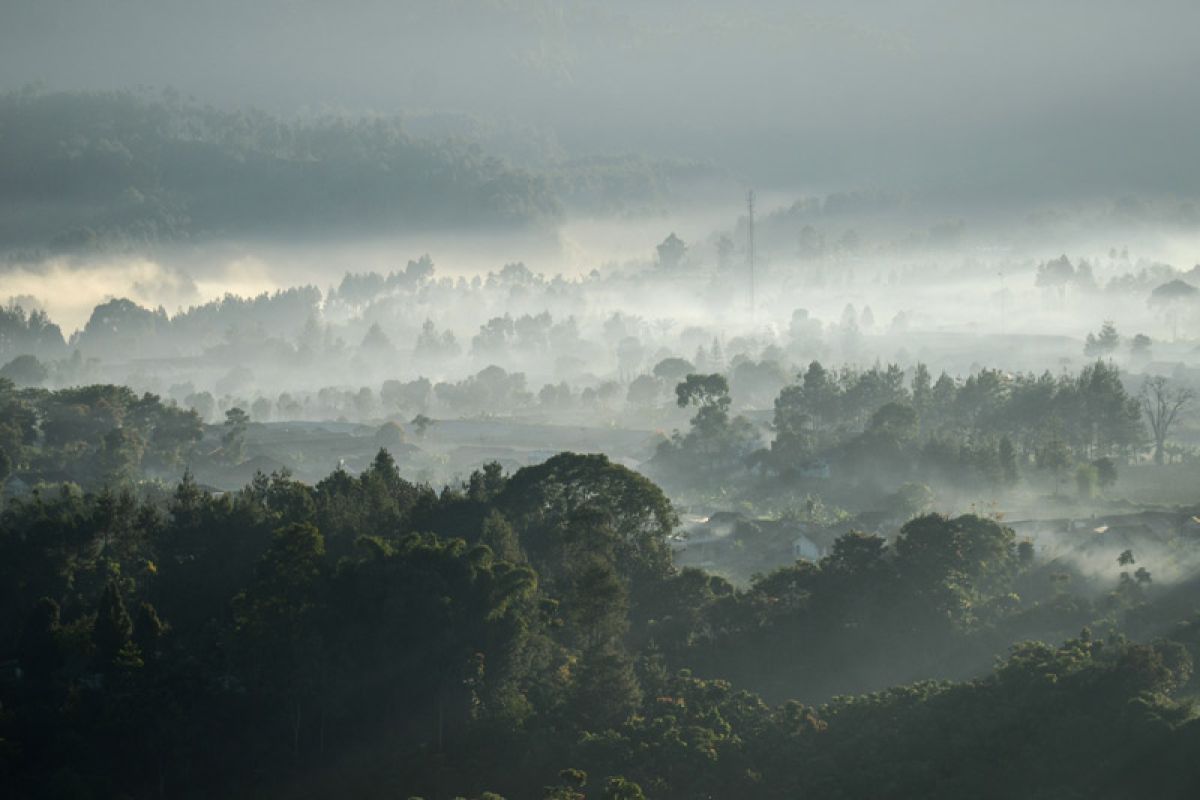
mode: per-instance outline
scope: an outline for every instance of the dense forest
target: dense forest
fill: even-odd
[[[898,365],[835,371],[815,360],[790,383],[776,363],[742,360],[730,373],[735,387],[774,398],[773,418],[764,426],[732,413],[731,380],[722,373],[679,373],[675,406],[696,411],[684,430],[659,438],[644,469],[676,493],[704,498],[716,492],[739,495],[781,509],[810,492],[844,504],[870,505],[888,502],[898,490],[919,485],[935,486],[944,493],[986,491],[1002,495],[1047,480],[1055,498],[1064,490],[1090,500],[1116,482],[1120,467],[1136,463],[1149,447],[1157,464],[1164,463],[1168,437],[1179,425],[1160,405],[1178,402],[1178,409],[1190,410],[1191,394],[1163,379],[1144,379],[1139,392],[1128,391],[1117,366],[1099,359],[1075,375],[1013,374],[987,368],[958,381],[944,372],[937,378],[920,362],[909,377]],[[221,424],[205,426],[216,400],[193,393],[177,399],[101,384],[55,390],[16,385],[0,371],[0,404],[7,422],[0,429],[0,478],[18,474],[26,486],[67,479],[89,488],[138,477],[171,478],[186,464],[237,466],[247,459],[246,438],[250,426],[272,417],[271,403],[227,405]],[[432,409],[463,417],[535,402],[555,412],[577,402],[569,385],[543,387],[537,398],[525,389],[524,376],[492,366],[460,382],[387,381],[375,395],[349,392],[350,403],[385,404],[384,421],[374,435],[396,437],[396,446],[429,424]],[[634,415],[662,401],[657,383],[643,400],[637,397],[643,377],[592,394],[591,406],[625,400]],[[692,364],[674,357],[658,364],[662,384]],[[10,377],[41,364],[26,356],[4,367]],[[326,403],[343,395],[321,390]]]
[[[1118,369],[1100,359],[1074,375],[1027,375],[985,368],[959,382],[943,372],[935,381],[925,364],[917,363],[910,380],[897,364],[861,370],[846,368],[836,373],[814,360],[796,381],[783,386],[774,400],[773,438],[765,449],[760,431],[744,417],[732,417],[729,381],[721,374],[690,374],[676,388],[678,405],[697,409],[686,431],[661,444],[650,469],[680,487],[714,488],[736,486],[738,474],[748,484],[766,482],[776,497],[805,484],[804,477],[826,477],[831,468],[846,480],[841,491],[876,497],[911,480],[949,487],[1015,487],[1023,470],[1040,469],[1058,494],[1064,480],[1072,477],[1088,483],[1082,491],[1094,493],[1104,472],[1106,484],[1115,480],[1116,464],[1128,462],[1147,442],[1142,406],[1150,402],[1156,385],[1165,393],[1166,383],[1146,385],[1141,401],[1124,387]],[[1155,442],[1155,457],[1162,463],[1161,443]]]
[[[472,126],[390,116],[312,116],[294,120],[256,110],[225,111],[184,98],[177,92],[48,92],[32,88],[0,95],[0,249],[29,253],[72,252],[234,238],[311,237],[315,225],[323,236],[390,235],[442,229],[503,230],[555,225],[567,209],[606,213],[660,206],[690,185],[723,179],[721,171],[703,162],[627,155],[592,155],[568,158],[551,149],[533,154],[524,167],[484,150]]]
[[[293,125],[261,113],[230,113],[185,102],[175,94],[153,100],[130,93],[84,94],[21,92],[0,96],[0,186],[0,202],[5,210],[0,242],[8,246],[74,248],[129,240],[142,243],[224,235],[297,234],[313,223],[350,232],[386,225],[419,227],[440,226],[452,219],[471,225],[530,224],[557,214],[557,204],[543,181],[489,158],[464,143],[423,141],[406,135],[396,123],[383,120],[346,121],[334,118]]]
[[[1200,797],[1200,137],[1200,2],[995,4],[929,0],[918,7],[867,1],[405,0],[0,0],[0,800],[731,800],[1051,800]]]
[[[0,341],[11,358],[0,371],[0,774],[18,797],[258,797],[583,798],[1087,796],[1190,796],[1200,789],[1194,660],[1200,653],[1194,451],[1177,442],[1195,430],[1193,381],[1185,368],[1168,377],[1146,369],[1148,337],[1123,337],[1107,322],[1083,341],[1078,369],[1013,370],[979,365],[960,375],[924,363],[834,361],[871,342],[869,308],[826,327],[799,309],[781,335],[717,339],[698,326],[670,337],[635,317],[615,313],[586,325],[545,312],[490,317],[466,343],[427,321],[404,354],[374,322],[356,348],[336,339],[380,301],[490,293],[512,299],[564,290],[516,264],[471,285],[436,282],[427,257],[387,275],[349,275],[328,294],[311,287],[203,304],[175,315],[115,299],[96,308],[84,328],[68,337],[45,313],[10,305],[0,317]],[[286,375],[349,359],[397,376],[396,365],[489,364],[465,377],[390,377],[373,387],[330,386],[267,397],[241,356]],[[186,380],[157,393],[101,381],[115,353],[204,375],[203,361],[223,365],[212,392]],[[563,431],[594,431],[601,450],[647,419],[675,428],[642,435],[638,469],[599,453],[543,452]],[[437,481],[424,465],[486,452],[475,430],[536,440],[516,464],[478,458],[465,478]],[[555,355],[614,359],[601,373],[530,388],[519,366]],[[520,433],[522,412],[560,423]],[[323,473],[302,481],[274,456]],[[354,414],[340,438],[325,420]]]
[[[171,796],[694,797],[1131,796],[1189,797],[1200,785],[1192,753],[1200,735],[1190,707],[1197,637],[1195,581],[1160,588],[1125,555],[1107,588],[1092,597],[1057,579],[1003,523],[977,515],[916,517],[892,540],[849,532],[822,559],[777,570],[740,589],[698,570],[673,568],[667,541],[679,522],[665,494],[648,480],[601,457],[566,453],[508,475],[492,464],[440,492],[402,480],[390,455],[384,450],[359,477],[338,471],[311,487],[282,474],[260,476],[240,491],[211,495],[187,476],[174,487],[109,488],[93,492],[50,486],[7,504],[0,519],[2,697],[0,770],[17,797]]]

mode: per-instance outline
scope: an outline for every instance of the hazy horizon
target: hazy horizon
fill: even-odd
[[[1196,4],[1166,0],[1148,11],[1116,0],[1011,4],[934,0],[899,6],[875,1],[795,3],[756,0],[733,11],[719,3],[550,2],[546,0],[478,3],[358,0],[332,7],[317,0],[238,2],[9,0],[0,34],[0,69],[5,89],[40,83],[50,90],[110,90],[146,86],[172,89],[217,107],[256,107],[287,116],[326,113],[404,115],[465,120],[513,155],[541,149],[539,156],[626,152],[714,161],[762,189],[878,189],[927,193],[944,201],[984,207],[1125,193],[1194,193],[1200,143],[1179,133],[1200,123],[1200,89],[1192,79],[1200,60],[1189,39],[1200,18]]]

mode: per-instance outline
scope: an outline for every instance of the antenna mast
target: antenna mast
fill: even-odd
[[[747,194],[748,214],[748,233],[747,254],[749,277],[750,309],[752,320],[755,313],[756,303],[755,288],[755,194],[752,188]]]

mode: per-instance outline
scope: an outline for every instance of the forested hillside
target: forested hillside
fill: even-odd
[[[508,166],[464,141],[415,139],[395,119],[322,117],[296,123],[254,111],[224,111],[184,101],[173,93],[154,98],[134,93],[59,93],[15,92],[0,97],[0,246],[67,249],[89,246],[227,237],[302,235],[318,224],[324,233],[405,232],[457,226],[525,226],[554,221],[562,207],[542,178]]]
[[[517,167],[503,153],[489,150],[494,138],[471,121],[332,114],[287,118],[252,109],[223,110],[185,99],[177,92],[47,92],[30,89],[0,95],[0,248],[27,252],[66,252],[167,243],[238,239],[313,239],[318,228],[321,236],[387,236],[445,230],[506,230],[555,227],[569,207],[590,214],[655,209],[701,183],[725,180],[725,173],[708,162],[621,154],[566,156],[553,147],[535,145]]]

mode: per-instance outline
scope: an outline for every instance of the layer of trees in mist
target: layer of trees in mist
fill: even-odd
[[[743,360],[775,362],[785,373],[802,368],[812,358],[868,366],[875,360],[912,365],[919,360],[962,377],[986,363],[1010,371],[1061,371],[1100,356],[1137,371],[1188,372],[1196,360],[1186,334],[1200,318],[1197,268],[1185,271],[1164,264],[1137,262],[1113,251],[1103,285],[1090,262],[1063,257],[1013,268],[1010,287],[991,292],[979,305],[994,319],[965,327],[971,338],[964,340],[953,321],[967,310],[934,291],[979,291],[980,279],[966,270],[899,274],[861,265],[872,272],[856,283],[854,262],[843,263],[832,285],[818,271],[766,269],[760,278],[768,299],[752,314],[747,309],[744,266],[664,263],[598,270],[581,277],[545,276],[518,262],[473,278],[441,276],[428,254],[392,272],[349,272],[324,291],[310,284],[247,297],[233,295],[169,312],[117,296],[96,306],[78,331],[66,335],[33,297],[14,297],[0,313],[0,360],[33,355],[46,367],[45,377],[29,382],[54,386],[104,378],[166,393],[176,377],[216,396],[248,391],[271,399],[281,391],[313,390],[366,378],[460,380],[491,365],[528,375],[532,391],[565,381],[579,390],[612,379],[627,383],[669,358],[682,358],[698,370],[735,367]],[[769,405],[773,391],[744,399],[748,405]]]
[[[1105,458],[1119,462],[1189,460],[1195,439],[1196,354],[1187,339],[1159,332],[1192,328],[1200,311],[1189,273],[1160,264],[1115,274],[1102,289],[1089,262],[1062,257],[1031,265],[1019,276],[1040,307],[1025,310],[1034,324],[1071,302],[1070,318],[1107,297],[1156,336],[1081,319],[1073,338],[987,330],[968,339],[923,323],[937,308],[874,314],[871,305],[835,304],[851,294],[799,293],[821,304],[824,318],[780,300],[757,314],[748,314],[733,295],[745,277],[734,267],[699,273],[675,261],[688,258],[686,244],[668,236],[655,266],[600,271],[577,279],[542,276],[519,262],[475,279],[441,277],[427,255],[389,273],[348,273],[326,292],[309,285],[251,297],[230,296],[171,314],[120,298],[97,305],[82,328],[68,336],[42,311],[25,312],[18,299],[0,314],[0,375],[19,387],[68,388],[92,384],[122,384],[197,413],[200,423],[218,425],[236,408],[255,423],[342,421],[376,428],[389,422],[409,429],[414,418],[546,423],[643,432],[644,450],[637,456],[657,477],[676,489],[740,483],[739,475],[770,473],[791,480],[810,466],[834,465],[868,506],[909,480],[987,488],[1014,484],[1017,466],[1069,461],[1054,472],[1056,492],[1077,467]],[[694,387],[676,404],[676,387],[691,375],[713,376],[724,384]],[[1158,419],[1182,396],[1166,427],[1143,413],[1145,403],[1165,404]],[[437,467],[428,479],[447,480],[475,463]],[[653,311],[658,293],[671,293],[677,304]],[[1113,265],[1129,264],[1127,255],[1112,253]],[[690,423],[689,403],[702,412]]]

